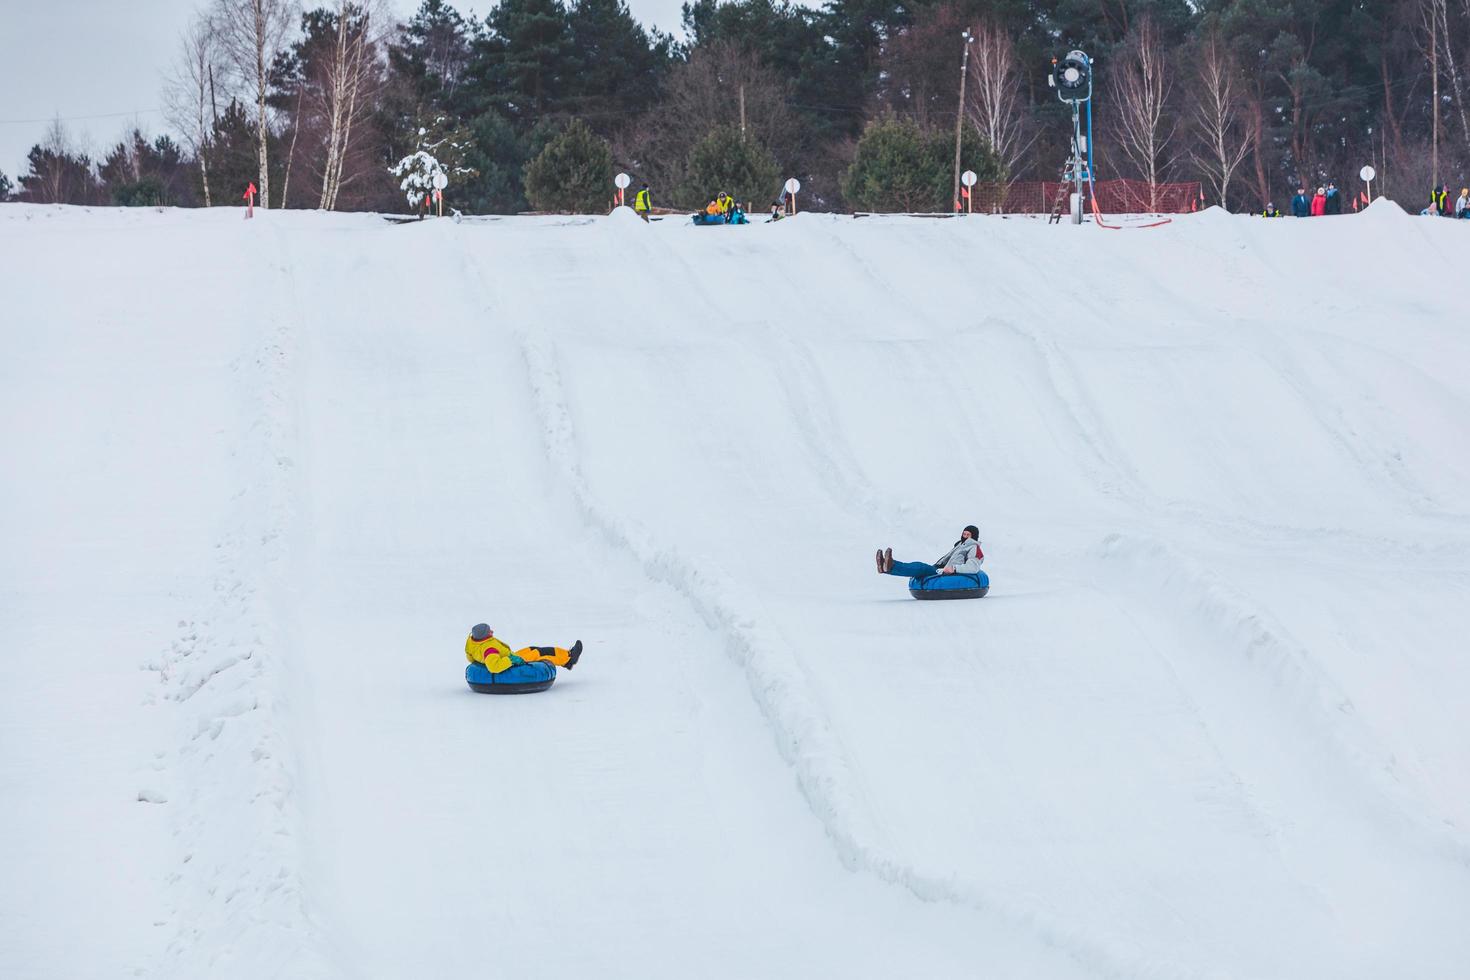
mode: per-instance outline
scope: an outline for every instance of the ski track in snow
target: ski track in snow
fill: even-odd
[[[738,586],[698,571],[670,545],[650,543],[655,539],[645,528],[627,526],[603,510],[577,468],[574,429],[560,393],[560,379],[554,353],[524,334],[520,338],[529,376],[540,380],[533,384],[550,455],[570,481],[588,524],[634,558],[651,580],[672,586],[710,627],[722,635],[727,652],[746,672],[754,695],[783,757],[793,767],[804,798],[824,827],[843,864],[905,889],[924,902],[945,901],[968,906],[1035,933],[1039,939],[1106,977],[1180,977],[1180,965],[1126,962],[1121,950],[1111,950],[1052,921],[1041,912],[1018,910],[970,883],[924,874],[884,854],[862,816],[870,809],[862,804],[845,761],[847,753],[806,692],[803,676],[787,650],[763,638],[755,617],[741,610]]]
[[[295,426],[292,399],[297,342],[293,320],[302,298],[294,287],[291,250],[285,235],[271,234],[276,259],[260,270],[266,304],[258,337],[229,367],[247,426],[233,453],[243,489],[235,498],[224,532],[215,545],[216,573],[203,607],[178,624],[179,636],[152,667],[165,689],[164,701],[178,705],[179,743],[162,756],[181,855],[179,867],[166,875],[175,895],[176,937],[168,945],[166,974],[176,976],[226,975],[241,968],[287,971],[294,977],[335,977],[337,973],[318,951],[301,880],[298,805],[292,790],[298,775],[281,674],[301,652],[293,646],[290,625],[282,622],[289,590],[282,567],[295,514]]]

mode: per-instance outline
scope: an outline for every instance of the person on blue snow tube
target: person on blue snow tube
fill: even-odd
[[[980,571],[984,558],[978,537],[978,527],[969,524],[963,530],[960,538],[945,555],[932,564],[917,562],[894,562],[891,548],[881,549],[875,554],[878,573],[923,580],[939,575],[962,574],[974,574]]]
[[[499,674],[515,665],[529,662],[546,661],[556,666],[570,670],[577,664],[582,653],[582,643],[578,639],[570,649],[554,647],[526,647],[513,652],[507,644],[494,636],[493,631],[486,623],[475,624],[466,640],[465,651],[468,662],[481,664],[492,674]]]

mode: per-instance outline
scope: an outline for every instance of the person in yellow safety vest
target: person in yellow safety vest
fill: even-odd
[[[508,645],[495,637],[489,625],[481,622],[473,627],[465,645],[465,653],[469,662],[482,664],[492,674],[499,674],[515,664],[537,661],[548,661],[559,667],[571,669],[577,664],[582,652],[582,643],[578,639],[570,649],[554,647],[526,647],[512,652]]]
[[[717,202],[719,206],[719,213],[727,215],[732,209],[734,202],[734,198],[721,191],[717,198]]]
[[[648,183],[644,182],[635,197],[634,208],[635,212],[646,222],[650,220],[649,216],[651,209],[651,201]]]
[[[1447,205],[1447,191],[1444,185],[1440,185],[1431,190],[1431,206],[1437,215],[1442,216],[1448,214]]]

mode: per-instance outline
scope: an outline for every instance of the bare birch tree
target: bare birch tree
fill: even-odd
[[[1431,39],[1436,36],[1444,56],[1445,70],[1448,74],[1461,127],[1461,134],[1470,148],[1470,121],[1467,117],[1462,76],[1456,59],[1454,40],[1460,33],[1452,30],[1449,18],[1449,6],[1447,0],[1430,0],[1426,14],[1426,20],[1433,17],[1438,19],[1438,29],[1430,32]],[[1470,17],[1470,0],[1465,0],[1466,13]]]
[[[293,8],[288,0],[216,0],[213,25],[221,51],[244,86],[254,90],[257,115],[258,188],[261,208],[269,208],[269,179],[267,99],[270,69],[292,25]]]
[[[211,126],[213,96],[211,91],[212,71],[218,55],[213,29],[207,17],[198,16],[181,37],[178,58],[172,72],[165,82],[163,97],[166,118],[182,135],[186,147],[195,155],[198,162],[205,206],[212,206],[207,160]]]
[[[1192,155],[1214,188],[1221,206],[1228,210],[1228,192],[1232,177],[1250,153],[1254,143],[1254,130],[1243,117],[1240,104],[1244,94],[1237,65],[1217,33],[1212,31],[1205,36],[1198,49],[1197,78],[1198,92],[1194,104],[1194,119],[1198,129],[1200,143]]]
[[[965,112],[971,123],[985,139],[1001,165],[1008,181],[1014,180],[1020,163],[1036,140],[1036,130],[1029,125],[1029,117],[1021,99],[1021,85],[1018,78],[1015,48],[1012,38],[994,21],[986,21],[971,30],[974,39],[968,64],[969,86]]]
[[[1157,186],[1172,165],[1171,144],[1177,129],[1177,117],[1167,110],[1173,86],[1167,55],[1158,30],[1151,17],[1145,16],[1137,21],[1118,58],[1115,70],[1109,74],[1114,102],[1118,109],[1119,125],[1117,136],[1126,156],[1135,166],[1149,186],[1149,210],[1157,210]]]
[[[321,113],[325,126],[325,144],[319,207],[325,210],[335,209],[341,188],[353,178],[346,166],[354,132],[375,107],[373,99],[382,79],[381,42],[390,22],[383,5],[373,0],[364,4],[338,0],[332,48],[325,60],[321,85]]]

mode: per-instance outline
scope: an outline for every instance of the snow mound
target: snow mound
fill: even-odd
[[[1370,215],[1376,218],[1384,218],[1392,220],[1409,216],[1401,206],[1395,202],[1380,195],[1359,213],[1366,215]]]
[[[607,223],[613,227],[644,227],[645,223],[641,217],[629,206],[623,205],[615,208],[607,218]]]

